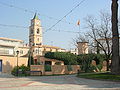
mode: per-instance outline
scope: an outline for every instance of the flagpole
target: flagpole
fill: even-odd
[[[79,29],[79,34],[80,32],[80,25],[78,25]]]
[[[79,31],[78,32],[80,33],[80,20],[78,20],[77,25],[78,25],[78,29]]]

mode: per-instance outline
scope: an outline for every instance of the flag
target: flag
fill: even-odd
[[[80,25],[80,20],[78,20],[77,25]]]

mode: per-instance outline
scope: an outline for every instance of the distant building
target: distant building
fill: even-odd
[[[88,54],[88,42],[77,42],[78,54],[78,55],[81,54]]]
[[[78,55],[78,49],[76,47],[75,49],[71,49],[70,52],[71,53],[77,55]]]

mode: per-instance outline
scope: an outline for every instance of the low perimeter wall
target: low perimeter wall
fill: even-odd
[[[30,67],[32,73],[30,74],[33,75],[49,75],[62,74],[73,74],[78,72],[79,69],[80,71],[80,66],[78,65],[71,65],[71,68],[73,69],[69,70],[68,71],[68,66],[66,65],[51,65],[51,71],[45,71],[45,66],[43,65],[31,65],[31,69]]]

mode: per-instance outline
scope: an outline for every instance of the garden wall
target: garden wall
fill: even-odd
[[[80,66],[78,65],[70,65],[71,69],[72,70],[69,70],[67,65],[51,65],[51,71],[45,71],[45,68],[44,67],[46,66],[42,65],[31,65],[31,68],[30,68],[32,72],[34,72],[34,74],[32,73],[30,74],[33,75],[40,75],[39,71],[43,72],[42,73],[42,75],[49,75],[62,74],[73,74],[78,72],[79,69],[80,71]],[[37,73],[37,71],[38,71],[38,72]]]
[[[105,61],[102,62],[102,67],[101,71],[106,71],[107,69],[107,62]],[[92,60],[92,65],[96,66],[96,61]],[[111,64],[111,60],[109,60],[109,66]]]

